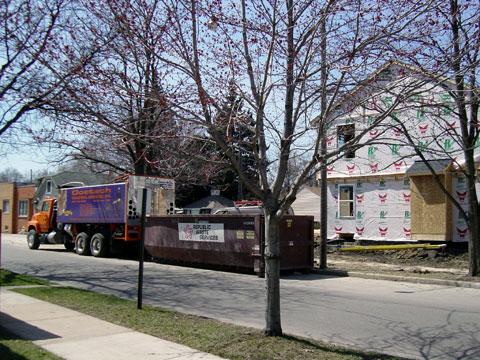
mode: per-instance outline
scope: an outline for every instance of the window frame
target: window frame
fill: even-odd
[[[10,212],[10,199],[3,199],[2,202],[2,213],[5,214],[9,214]],[[4,209],[6,208],[5,204],[7,204],[7,210]]]
[[[337,207],[338,215],[340,219],[355,219],[355,185],[353,184],[339,184],[338,187],[338,200]],[[341,208],[342,210],[341,204],[343,203],[351,203],[352,205],[352,210],[351,215],[346,216],[342,215]],[[351,188],[351,199],[345,200],[341,200],[341,189],[343,188]]]
[[[355,138],[355,123],[352,122],[339,124],[336,127],[337,149],[338,149],[342,146],[343,146],[348,142]],[[357,156],[355,154],[355,150],[347,147],[343,150],[343,157],[346,159],[353,159]],[[341,128],[345,129],[349,127],[353,128],[350,132],[342,131],[343,143],[344,144],[340,145],[340,130]],[[349,137],[348,140],[345,137],[346,132]]]
[[[52,192],[52,180],[47,180],[46,183],[46,187],[45,194],[46,194],[50,195]]]
[[[29,203],[28,199],[22,199],[18,201],[18,217],[21,218],[28,218],[29,214]],[[22,210],[21,204],[24,203],[25,205],[25,207],[26,213],[24,214],[21,213],[21,208]]]
[[[49,202],[47,201],[43,201],[42,205],[41,206],[41,210],[39,211],[44,212],[49,212],[50,208],[49,206]]]

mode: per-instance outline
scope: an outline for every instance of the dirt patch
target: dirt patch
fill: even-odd
[[[360,262],[375,262],[384,264],[435,267],[461,269],[468,269],[468,255],[467,251],[460,251],[456,248],[446,248],[438,250],[412,249],[394,250],[370,251],[358,251],[352,252],[338,251],[331,249],[328,255],[330,259]]]
[[[329,246],[327,258],[328,269],[334,271],[352,273],[363,273],[383,275],[392,275],[431,279],[438,279],[462,281],[478,281],[478,278],[473,278],[468,276],[468,254],[466,244],[450,244],[439,250],[413,249],[389,250],[379,250],[375,251],[369,250],[347,252],[341,251],[336,246]],[[318,248],[317,246],[315,261],[318,266]]]

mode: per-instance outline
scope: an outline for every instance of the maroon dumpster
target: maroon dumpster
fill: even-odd
[[[145,248],[155,259],[173,262],[203,266],[213,266],[233,268],[249,271],[262,275],[264,267],[263,255],[264,243],[264,223],[261,215],[171,215],[170,216],[152,217],[147,218],[145,233]],[[307,216],[283,216],[280,222],[281,262],[281,270],[308,271],[313,268],[313,217]]]

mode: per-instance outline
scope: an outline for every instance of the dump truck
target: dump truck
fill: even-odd
[[[140,239],[141,229],[140,229],[143,189],[147,188],[146,211],[146,216],[157,216],[173,214],[175,206],[175,185],[174,180],[165,178],[144,176],[129,176],[122,182],[100,185],[73,187],[60,189],[58,198],[47,198],[43,200],[39,212],[35,213],[28,225],[27,244],[30,249],[38,249],[41,244],[63,244],[67,250],[73,250],[80,255],[92,255],[96,257],[105,257],[114,250],[137,244]]]

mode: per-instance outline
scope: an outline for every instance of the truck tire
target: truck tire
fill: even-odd
[[[29,248],[33,250],[35,250],[39,248],[40,244],[40,240],[36,230],[32,229],[28,232],[27,237],[27,243]]]
[[[108,253],[109,247],[108,241],[102,233],[97,233],[92,236],[90,243],[90,248],[91,254],[95,257],[106,257]]]
[[[76,253],[83,256],[90,255],[90,239],[87,233],[83,232],[80,233],[76,235],[75,244]]]

